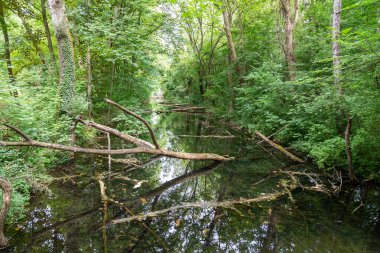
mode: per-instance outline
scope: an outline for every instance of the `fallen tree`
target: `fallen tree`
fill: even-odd
[[[272,141],[268,138],[262,134],[258,131],[256,131],[256,135],[260,137],[260,138],[271,146],[285,155],[294,161],[301,163],[305,163],[303,162],[305,161],[295,155],[286,150],[285,148],[278,144]]]
[[[155,135],[149,124],[140,116],[128,110],[114,102],[107,99],[106,102],[114,106],[128,114],[133,116],[142,122],[148,129],[154,144],[148,142],[121,132],[116,129],[93,122],[87,122],[81,119],[77,121],[86,126],[94,128],[113,135],[136,146],[135,148],[123,149],[102,149],[86,148],[38,141],[33,139],[19,129],[8,124],[3,124],[21,136],[24,141],[13,142],[5,141],[0,141],[0,146],[37,147],[80,153],[103,155],[114,155],[137,154],[146,154],[157,155],[181,159],[196,160],[203,160],[226,161],[232,160],[235,158],[209,153],[190,153],[173,151],[160,148]]]
[[[149,154],[158,157],[164,156],[181,159],[196,160],[210,160],[223,162],[235,159],[233,157],[223,156],[217,154],[207,153],[191,153],[172,151],[161,148],[154,133],[152,128],[145,119],[133,112],[110,100],[106,99],[105,101],[109,104],[136,118],[144,124],[148,130],[152,140],[153,144],[149,142],[121,132],[114,128],[90,121],[86,121],[80,116],[75,118],[71,133],[72,139],[71,146],[53,143],[43,142],[35,140],[16,127],[6,123],[3,123],[4,126],[13,131],[22,138],[22,141],[0,141],[0,147],[37,147],[65,151],[79,153],[111,156],[112,155],[141,154]],[[112,135],[135,146],[134,148],[122,149],[112,149],[109,147],[108,149],[86,148],[75,146],[75,138],[76,140],[75,130],[78,123],[82,124],[85,126],[90,127],[107,134],[107,136]],[[0,187],[3,192],[3,196],[2,207],[0,211],[0,247],[4,247],[8,246],[8,241],[3,232],[5,219],[10,206],[11,198],[11,185],[9,181],[0,177]],[[109,159],[111,162],[112,158]]]

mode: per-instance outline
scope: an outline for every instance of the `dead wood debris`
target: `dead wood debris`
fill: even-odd
[[[31,138],[19,129],[13,126],[7,124],[3,124],[7,127],[11,129],[22,137],[24,141],[14,142],[0,141],[0,146],[25,146],[29,147],[31,146],[52,149],[67,151],[77,153],[105,155],[137,154],[146,154],[166,156],[180,159],[199,160],[204,160],[227,161],[232,160],[235,158],[209,153],[193,153],[179,152],[163,149],[158,145],[156,137],[152,129],[146,121],[140,116],[128,110],[114,102],[107,99],[106,102],[131,115],[143,122],[147,127],[152,139],[154,145],[148,142],[121,132],[115,129],[93,122],[86,122],[83,120],[77,120],[85,125],[89,126],[113,135],[135,145],[135,148],[125,149],[101,149],[85,148],[37,141]]]

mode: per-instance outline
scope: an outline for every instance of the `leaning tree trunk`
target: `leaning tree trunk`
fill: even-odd
[[[4,38],[5,59],[6,60],[8,75],[11,82],[14,82],[14,78],[12,65],[11,62],[10,45],[8,32],[7,25],[5,21],[4,10],[4,5],[3,0],[0,0],[0,23]]]
[[[0,187],[2,191],[2,206],[0,212],[0,248],[3,248],[8,246],[8,241],[4,234],[4,227],[5,219],[9,209],[11,202],[11,194],[12,188],[11,190],[11,185],[8,180],[5,179],[0,177]]]
[[[337,87],[339,95],[340,94],[344,93],[341,87],[340,82],[342,71],[341,73],[340,52],[339,38],[340,36],[340,28],[341,18],[342,0],[334,0],[333,4],[332,25],[332,48],[333,68],[334,82]]]
[[[67,19],[65,13],[65,8],[63,0],[48,0],[51,15],[53,24],[55,29],[58,47],[59,51],[60,71],[60,83],[61,95],[63,100],[62,105],[62,111],[69,113],[71,113],[73,108],[75,97],[75,70],[74,53],[71,36],[69,30],[67,23]]]
[[[239,80],[240,83],[241,81],[240,76],[241,70],[239,65],[236,51],[232,36],[231,29],[231,14],[225,10],[223,12],[224,28],[227,40],[227,42],[230,54],[230,59],[235,68],[236,74],[238,76]]]

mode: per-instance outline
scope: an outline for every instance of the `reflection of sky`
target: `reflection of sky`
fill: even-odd
[[[364,245],[362,237],[367,236],[374,241],[374,236],[366,234],[366,230],[350,223],[352,209],[346,212],[347,220],[336,226],[336,218],[342,216],[339,202],[330,203],[326,209],[322,196],[306,195],[294,195],[297,202],[292,214],[281,201],[287,201],[286,198],[273,204],[278,205],[276,232],[276,239],[269,237],[269,221],[266,207],[262,208],[258,205],[252,205],[252,209],[239,205],[235,206],[236,210],[228,208],[222,208],[222,214],[216,222],[213,230],[209,229],[215,216],[215,208],[201,208],[178,210],[162,215],[147,222],[150,228],[168,245],[171,252],[263,252],[264,238],[269,238],[268,250],[272,253],[275,242],[278,252],[320,252],[330,250],[332,235],[336,236],[336,245],[341,248],[357,249],[360,242]],[[211,173],[176,184],[162,193],[157,203],[157,210],[187,202],[215,199],[226,181],[231,182],[224,200],[255,196],[262,192],[269,192],[275,182],[266,182],[253,188],[250,184],[265,174],[267,170],[272,168],[268,159],[239,161],[233,164],[224,165]],[[98,252],[102,252],[102,233],[91,232],[97,222],[102,220],[96,216],[92,216],[91,220],[78,220],[78,224],[69,224],[46,233],[45,238],[33,243],[33,247],[38,247],[49,252],[59,252],[56,244],[70,250],[65,252]],[[62,218],[79,212],[72,210],[82,199],[83,203],[93,202],[96,208],[99,204],[99,190],[97,185],[93,183],[92,187],[71,189],[66,192],[60,187],[57,199],[44,201],[41,206],[30,213],[31,217],[25,226],[25,230],[32,234]],[[144,169],[151,178],[142,173],[142,179],[154,182],[152,188],[171,180],[202,166],[197,162],[192,162],[187,166],[189,161],[163,157]],[[144,229],[138,221],[124,225],[110,226],[109,237],[110,252],[123,252],[132,246],[134,238],[139,237]],[[180,151],[187,147],[192,148],[174,134],[177,131],[185,132],[185,127],[174,129],[172,123],[181,123],[176,121],[162,121],[168,116],[151,114],[159,142],[163,148]],[[362,218],[360,225],[370,228],[378,222],[379,206],[375,202],[361,207],[354,215],[360,215],[365,210],[367,216]],[[162,252],[162,249],[148,231],[134,252],[155,252]],[[360,189],[353,193],[354,208],[359,205],[364,194]],[[152,210],[153,199],[149,199],[147,204],[135,212],[148,212]],[[144,189],[145,183],[141,188],[135,189],[136,194],[154,189]],[[211,241],[210,251],[205,250],[206,238]],[[60,203],[67,201],[67,205],[49,205],[49,201]],[[305,235],[304,229],[307,225],[311,236]],[[115,182],[108,190],[121,185]],[[234,173],[233,180],[226,180]],[[138,176],[138,172],[134,172],[131,177]],[[251,211],[244,214],[244,209]],[[117,246],[120,251],[113,251]],[[243,215],[238,214],[237,210],[241,211]],[[314,251],[315,247],[322,251]],[[192,197],[195,190],[195,198]],[[292,206],[292,202],[286,204]],[[74,244],[77,239],[78,245]],[[302,200],[301,196],[307,198]]]

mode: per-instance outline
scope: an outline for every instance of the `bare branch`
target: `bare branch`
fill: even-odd
[[[152,140],[154,144],[157,149],[160,149],[160,147],[157,141],[154,133],[151,127],[147,121],[145,119],[133,112],[128,110],[115,102],[111,100],[107,99],[104,100],[107,102],[107,103],[112,105],[123,111],[128,114],[132,116],[133,116],[141,121],[148,129],[151,136]]]
[[[67,151],[72,152],[89,154],[108,155],[136,154],[146,154],[159,155],[181,159],[196,160],[204,160],[227,161],[234,160],[234,157],[226,157],[215,154],[207,153],[191,153],[177,152],[168,150],[151,148],[146,148],[142,147],[127,149],[118,149],[114,150],[102,149],[96,149],[76,147],[69,146],[58,144],[49,143],[36,141],[33,140],[29,142],[12,142],[0,141],[0,146],[31,146],[52,149]]]
[[[6,123],[3,123],[3,125],[9,128],[21,136],[22,136],[23,139],[28,142],[31,142],[32,140],[31,138],[19,129]]]
[[[156,147],[152,144],[148,142],[137,138],[127,134],[121,132],[113,128],[103,125],[99,124],[95,122],[88,122],[81,120],[80,122],[84,125],[95,128],[101,131],[109,133],[115,136],[133,144],[139,147],[149,148],[153,148]]]
[[[277,199],[282,196],[283,196],[289,193],[285,191],[284,192],[280,192],[268,194],[265,194],[259,197],[248,199],[241,199],[224,201],[220,202],[214,201],[205,201],[190,203],[183,203],[179,205],[164,209],[156,211],[150,212],[144,214],[136,215],[130,217],[113,220],[110,223],[117,224],[129,222],[135,220],[140,220],[155,217],[162,214],[180,209],[198,208],[217,207],[227,207],[238,204],[245,204],[259,202],[269,201]]]
[[[281,152],[287,156],[294,161],[301,163],[305,162],[300,158],[299,158],[288,151],[280,145],[270,140],[262,134],[260,132],[256,131],[256,135],[257,135],[274,148]]]

